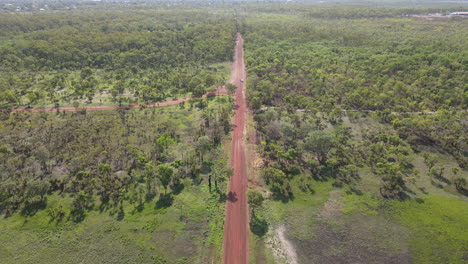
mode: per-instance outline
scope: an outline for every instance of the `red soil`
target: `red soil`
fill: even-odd
[[[235,51],[234,63],[230,82],[234,84],[238,87],[235,94],[235,106],[234,127],[231,150],[231,165],[234,171],[233,175],[230,180],[224,229],[224,255],[223,264],[244,264],[248,263],[248,247],[247,243],[248,233],[248,226],[247,203],[246,193],[247,189],[247,172],[245,140],[246,110],[246,104],[244,90],[244,82],[240,81],[245,79],[245,68],[243,54],[243,38],[238,33]]]

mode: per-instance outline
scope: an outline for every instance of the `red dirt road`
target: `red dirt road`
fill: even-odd
[[[117,109],[122,108],[140,108],[142,105],[137,104],[132,105],[112,106],[97,106],[75,107],[70,107],[48,108],[20,108],[11,110],[12,113],[25,112],[53,112],[57,111],[74,112],[79,111],[85,109],[88,111],[107,110]],[[144,107],[159,107],[177,104],[188,101],[193,98],[182,98],[177,100],[161,102],[148,104],[143,105]],[[201,98],[205,98],[209,96],[222,95],[228,95],[224,87],[219,87],[216,92],[209,92],[204,94]]]
[[[234,58],[234,62],[230,82],[234,84],[238,87],[235,94],[235,113],[233,122],[234,128],[231,149],[231,165],[233,169],[233,175],[230,180],[229,189],[224,227],[224,244],[223,249],[224,251],[223,264],[244,264],[248,263],[248,226],[247,203],[246,193],[248,184],[247,179],[246,149],[245,144],[245,135],[246,115],[247,111],[244,90],[244,83],[239,80],[245,80],[245,68],[243,54],[243,39],[238,32]]]

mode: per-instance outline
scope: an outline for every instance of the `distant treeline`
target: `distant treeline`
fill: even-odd
[[[236,25],[231,14],[224,12],[209,12],[202,10],[166,10],[152,9],[146,10],[141,7],[136,9],[86,10],[78,10],[25,14],[9,14],[0,16],[0,95],[0,107],[6,109],[22,106],[31,106],[43,104],[61,104],[85,98],[91,103],[96,93],[107,93],[112,95],[114,101],[130,103],[124,94],[137,100],[156,101],[172,95],[190,92],[194,95],[201,95],[207,90],[224,82],[223,70],[211,65],[231,61]]]

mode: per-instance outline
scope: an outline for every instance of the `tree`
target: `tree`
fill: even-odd
[[[424,152],[423,154],[424,162],[430,171],[433,168],[437,161],[437,159],[436,155],[430,153]]]
[[[89,204],[92,199],[92,197],[88,194],[83,191],[81,191],[76,194],[75,198],[72,203],[72,211],[81,212],[88,208],[89,206]]]
[[[82,80],[83,80],[87,79],[93,75],[93,71],[88,67],[86,67],[81,71],[80,76]]]
[[[286,174],[281,170],[274,168],[266,168],[263,172],[263,178],[264,178],[267,185],[269,185],[271,190],[275,196],[281,199],[289,199],[292,195],[292,190],[287,178]]]
[[[215,76],[212,74],[207,74],[205,77],[205,82],[206,86],[210,87],[214,85],[216,82]]]
[[[212,168],[211,174],[209,174],[209,180],[208,178],[209,187],[210,192],[211,190],[211,178],[213,177],[215,185],[215,188],[218,189],[218,182],[232,176],[233,170],[228,163],[224,159],[220,158],[221,153],[217,151],[216,154],[218,156],[213,158],[217,160],[215,160]]]
[[[227,90],[229,95],[233,95],[235,92],[237,88],[237,86],[231,83],[227,83],[226,86]]]
[[[460,178],[456,178],[454,181],[455,186],[458,191],[462,191],[466,188],[467,182],[465,178],[459,177]]]
[[[171,180],[173,173],[173,169],[169,166],[165,164],[161,164],[156,167],[156,170],[159,178],[165,190],[165,195],[167,191],[167,188]]]
[[[458,174],[460,170],[459,168],[455,167],[454,166],[451,170],[453,175],[453,179],[454,177],[455,179]]]
[[[443,177],[443,175],[445,168],[441,167],[432,167],[429,171],[429,175],[432,177],[440,179],[444,178]]]
[[[199,97],[203,95],[205,91],[203,90],[205,90],[204,86],[205,84],[201,77],[197,76],[196,76],[192,78],[188,84],[189,91],[192,92],[193,96],[195,97]]]
[[[161,146],[165,149],[170,145],[175,144],[176,142],[169,134],[168,132],[164,132],[156,141],[156,143],[160,146]]]
[[[109,200],[112,194],[114,188],[114,184],[111,180],[110,174],[111,174],[112,169],[110,165],[105,163],[99,163],[98,166],[98,173],[100,177],[102,190],[100,194],[102,203],[107,203]]]
[[[34,155],[39,162],[41,166],[42,172],[41,178],[42,180],[43,176],[50,173],[50,151],[44,146],[39,146],[41,147],[37,147],[34,151]]]
[[[401,195],[405,188],[405,181],[404,181],[400,166],[398,163],[389,162],[387,163],[378,163],[377,165],[376,174],[381,176],[383,183],[380,189],[381,195],[386,198],[391,198],[396,197]]]
[[[112,169],[110,165],[108,164],[103,163],[99,163],[98,166],[98,170],[100,175],[103,176],[108,176],[110,173]]]
[[[201,162],[203,162],[205,153],[206,153],[210,150],[212,145],[209,138],[207,136],[203,136],[198,138],[195,147],[195,149],[199,156]]]
[[[313,152],[320,164],[324,165],[328,155],[333,146],[334,135],[328,132],[320,130],[316,130],[311,132],[310,132],[305,140],[304,145],[305,150]]]
[[[264,198],[261,192],[255,189],[248,190],[247,195],[248,199],[248,203],[250,207],[252,214],[255,215],[255,211],[259,209],[262,205],[264,200]]]
[[[153,188],[155,177],[155,169],[152,163],[149,162],[145,164],[144,169],[144,173],[146,180],[147,193],[147,197],[154,197],[155,193]]]
[[[81,192],[78,192],[74,199],[72,203],[71,210],[71,217],[73,221],[78,222],[82,221],[84,219],[85,215],[85,210],[90,207],[90,203],[92,200],[92,196],[88,194],[83,191],[79,191]]]
[[[47,181],[42,180],[38,180],[30,183],[28,188],[27,190],[26,197],[30,199],[34,199],[37,196],[39,196],[41,200],[43,200],[45,195],[49,191],[50,185],[51,184]]]
[[[34,92],[30,92],[26,95],[28,99],[28,107],[31,107],[32,104],[35,104],[38,98],[37,94]]]
[[[199,85],[197,86],[193,89],[192,93],[194,97],[202,97],[205,92],[205,87],[203,85]]]
[[[0,110],[10,110],[20,103],[20,99],[19,98],[15,93],[15,92],[11,90],[6,90],[8,91],[0,92]]]

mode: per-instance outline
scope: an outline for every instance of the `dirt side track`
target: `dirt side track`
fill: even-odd
[[[231,151],[231,165],[233,169],[233,175],[230,180],[224,227],[224,244],[223,249],[224,251],[223,264],[241,264],[248,263],[248,226],[247,203],[246,193],[247,189],[247,172],[245,138],[246,112],[246,104],[244,90],[244,84],[241,80],[245,80],[245,68],[243,54],[243,39],[238,32],[234,58],[234,63],[230,82],[236,85],[237,89],[235,95],[235,113],[233,123],[234,128],[233,133]]]
[[[143,105],[135,104],[131,105],[113,106],[97,106],[75,107],[69,107],[47,108],[20,108],[9,111],[13,113],[28,112],[74,112],[82,110],[92,111],[107,110],[117,109],[122,108],[127,109],[131,108],[152,107],[159,107],[178,104],[184,102],[186,102],[193,98],[184,98],[175,100],[156,103],[147,104]],[[228,95],[227,90],[223,87],[219,87],[216,92],[210,92],[203,94],[202,98],[205,98],[209,96]]]

